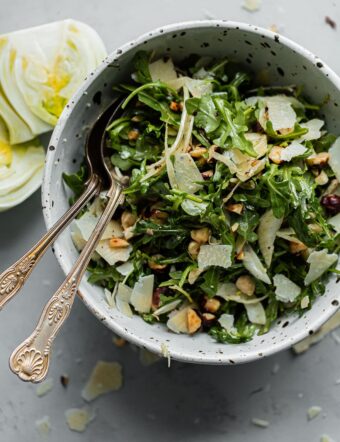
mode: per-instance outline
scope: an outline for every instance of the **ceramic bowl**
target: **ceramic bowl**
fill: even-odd
[[[112,86],[130,78],[132,68],[131,61],[137,50],[155,51],[158,56],[166,54],[172,56],[175,61],[194,53],[205,56],[226,57],[241,63],[263,78],[269,79],[270,84],[288,85],[293,84],[304,85],[304,95],[313,102],[321,102],[327,94],[331,98],[323,108],[321,117],[325,119],[329,130],[340,134],[340,78],[318,58],[302,47],[282,36],[251,25],[226,21],[208,21],[180,23],[157,29],[119,48],[106,58],[98,69],[89,76],[65,109],[53,133],[47,157],[43,185],[43,210],[47,229],[68,209],[68,195],[62,181],[62,173],[76,170],[82,160],[86,130],[113,97]],[[255,337],[252,341],[238,345],[217,344],[209,335],[201,333],[193,336],[174,334],[161,325],[149,325],[137,316],[128,318],[114,309],[109,309],[104,297],[102,288],[90,285],[84,276],[78,295],[94,315],[114,332],[130,341],[160,355],[162,343],[166,345],[173,359],[195,363],[216,364],[230,364],[247,362],[272,354],[288,347],[317,330],[338,308],[340,293],[334,277],[330,280],[325,294],[317,299],[312,309],[300,317],[292,316],[280,318],[267,334]],[[54,252],[65,274],[70,270],[78,255],[67,229],[55,243]]]

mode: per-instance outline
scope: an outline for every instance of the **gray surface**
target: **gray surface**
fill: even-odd
[[[110,333],[77,300],[70,319],[56,342],[50,373],[55,382],[53,390],[44,398],[37,398],[34,387],[22,383],[6,369],[8,357],[15,346],[30,333],[37,319],[44,301],[61,282],[63,276],[52,254],[48,253],[19,297],[7,306],[0,316],[0,442],[42,440],[35,430],[34,421],[49,414],[53,428],[48,441],[155,441],[210,441],[251,442],[319,441],[321,434],[328,433],[335,441],[340,441],[340,386],[334,383],[340,376],[340,362],[339,347],[330,336],[301,357],[293,357],[289,351],[248,365],[231,367],[202,367],[173,363],[169,370],[164,360],[150,367],[142,367],[137,354],[127,346],[119,350],[113,346]],[[228,1],[176,0],[168,1],[66,0],[51,1],[37,0],[0,0],[0,32],[68,17],[82,20],[94,26],[102,36],[109,50],[133,37],[157,26],[172,22],[197,18],[226,18],[254,23],[267,27],[275,23],[282,33],[312,50],[340,73],[340,34],[324,23],[324,15],[329,15],[340,25],[340,5],[334,1],[288,0],[284,1],[264,0],[261,11],[251,14],[241,9],[241,0]],[[80,435],[69,431],[65,423],[64,412],[66,408],[82,406],[80,391],[91,369],[98,359],[120,361],[124,368],[124,386],[121,391],[101,398],[90,405],[97,415],[85,433]],[[37,240],[44,230],[40,206],[40,197],[38,193],[18,208],[0,215],[0,268],[4,269]],[[306,411],[311,404],[323,407],[322,415],[307,423]],[[270,420],[269,429],[255,428],[249,421],[253,416]],[[63,372],[70,375],[70,383],[67,391],[59,384],[59,377]],[[276,363],[281,367],[275,375],[271,372]]]

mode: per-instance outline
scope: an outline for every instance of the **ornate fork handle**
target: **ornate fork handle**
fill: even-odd
[[[13,372],[19,376],[22,380],[36,383],[42,381],[46,376],[49,366],[52,343],[58,331],[69,315],[79,284],[93,253],[107,224],[111,219],[120,201],[122,186],[118,183],[108,196],[110,197],[106,207],[88,241],[71,270],[67,278],[47,304],[42,313],[36,328],[29,338],[24,341],[12,354],[10,358],[10,367]]]
[[[81,209],[100,188],[100,181],[97,175],[93,175],[85,191],[82,195],[46,234],[42,237],[38,243],[29,250],[26,254],[0,275],[0,309],[22,288],[35,266],[51,244],[59,234],[79,212]]]

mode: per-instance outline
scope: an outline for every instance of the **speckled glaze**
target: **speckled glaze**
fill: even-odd
[[[329,130],[340,135],[340,78],[318,58],[292,41],[267,30],[246,24],[227,21],[209,21],[183,22],[157,29],[119,48],[106,58],[96,71],[92,73],[64,110],[53,133],[47,157],[42,192],[43,211],[47,229],[68,209],[68,195],[62,182],[62,171],[70,172],[77,169],[82,159],[85,136],[89,126],[112,98],[112,86],[128,79],[131,73],[131,61],[136,51],[143,49],[154,52],[158,55],[170,54],[176,61],[192,53],[217,57],[227,57],[243,64],[272,84],[303,84],[306,97],[315,102],[320,102],[328,93],[330,100],[324,108],[321,117],[325,118]],[[137,316],[129,318],[108,307],[101,288],[91,285],[84,279],[81,285],[79,295],[91,312],[109,328],[126,339],[155,353],[162,354],[162,344],[166,345],[173,359],[194,363],[217,364],[234,364],[248,362],[275,353],[288,347],[315,331],[338,309],[340,297],[339,287],[334,276],[329,283],[325,294],[317,299],[312,309],[299,318],[295,316],[280,318],[270,332],[262,336],[257,336],[250,342],[238,345],[218,344],[206,334],[201,333],[193,336],[173,334],[160,325],[149,325]],[[68,229],[55,242],[54,252],[64,272],[69,271],[77,256]]]

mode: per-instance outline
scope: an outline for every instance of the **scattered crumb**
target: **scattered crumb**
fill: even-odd
[[[35,425],[37,430],[40,434],[42,436],[46,436],[50,433],[51,429],[50,419],[49,416],[45,416],[35,421]]]
[[[303,309],[307,308],[310,302],[309,296],[305,295],[307,296],[304,296],[301,300],[301,304],[300,304],[302,309]]]
[[[271,372],[272,372],[273,375],[277,374],[280,369],[280,365],[277,363],[275,363],[273,367]]]
[[[271,24],[273,25],[270,25],[268,29],[273,32],[276,33],[278,33],[279,32],[278,27],[276,24]]]
[[[171,357],[170,352],[168,346],[164,343],[162,343],[161,346],[162,355],[166,358],[167,358],[168,362],[168,368],[170,368],[171,362]]]
[[[65,411],[65,417],[70,430],[80,432],[86,431],[85,430],[90,422],[94,419],[94,416],[88,409],[84,408],[80,409],[74,408],[73,409],[69,409]]]
[[[116,391],[120,389],[122,385],[123,380],[122,373],[122,366],[116,362],[112,362],[98,361],[91,374],[82,392],[82,397],[87,401],[91,401],[99,396],[112,391]]]
[[[141,348],[139,352],[139,358],[142,365],[146,367],[151,365],[159,361],[160,361],[161,358],[156,354],[149,351],[144,348]]]
[[[64,388],[68,388],[67,387],[69,383],[69,379],[68,375],[64,374],[60,376],[60,380],[61,384]]]
[[[310,348],[310,346],[320,341],[330,332],[340,326],[340,311],[334,314],[331,319],[330,319],[315,333],[309,336],[292,347],[294,353],[299,354],[304,352]]]
[[[48,378],[43,382],[38,385],[36,389],[36,393],[38,397],[40,397],[44,396],[49,392],[52,390],[53,386],[54,383],[52,378]]]
[[[120,337],[115,337],[115,335],[112,339],[113,344],[118,347],[120,348],[126,345],[127,341],[124,339]]]
[[[320,438],[320,442],[334,442],[334,440],[329,436],[325,434],[326,435],[322,435]]]
[[[258,427],[265,428],[267,428],[269,426],[269,422],[267,420],[256,418],[252,418],[251,421],[252,424]]]
[[[321,413],[322,409],[320,406],[312,406],[307,410],[307,414],[308,420],[311,420],[315,418]]]
[[[254,12],[259,10],[261,6],[262,0],[244,0],[243,7],[245,9],[250,12]]]
[[[337,25],[335,21],[328,16],[326,16],[325,19],[325,23],[329,25],[332,29],[336,29]]]

